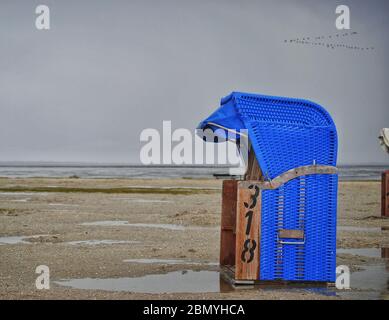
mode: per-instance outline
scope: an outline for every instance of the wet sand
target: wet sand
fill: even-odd
[[[205,179],[169,179],[147,180],[117,179],[64,179],[48,178],[14,179],[0,178],[0,299],[197,299],[339,299],[362,298],[388,298],[388,275],[389,263],[381,258],[381,248],[389,248],[389,219],[380,218],[380,182],[341,182],[339,186],[338,232],[337,247],[344,249],[337,254],[337,265],[348,265],[355,276],[358,288],[344,292],[332,289],[298,288],[256,288],[234,289],[219,279],[218,257],[219,253],[219,230],[221,199],[221,181]],[[37,290],[35,286],[35,268],[39,265],[47,265],[50,269],[50,290]]]

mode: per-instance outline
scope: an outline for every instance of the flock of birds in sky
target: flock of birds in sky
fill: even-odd
[[[359,33],[355,32],[336,33],[338,34],[324,36],[306,37],[284,40],[284,43],[289,44],[309,45],[312,46],[324,47],[330,49],[346,49],[353,50],[370,51],[375,49],[374,47],[364,46],[360,46],[349,44],[344,43],[343,40],[348,37],[357,35]]]

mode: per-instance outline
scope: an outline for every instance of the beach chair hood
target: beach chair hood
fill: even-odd
[[[248,136],[260,167],[266,177],[273,178],[286,171],[301,166],[315,164],[336,166],[337,152],[337,137],[336,128],[331,117],[325,109],[316,103],[307,100],[291,98],[270,96],[238,92],[234,92],[221,99],[221,106],[207,118],[199,124],[198,129],[210,129],[215,132],[219,129],[238,133],[242,129],[248,129]]]

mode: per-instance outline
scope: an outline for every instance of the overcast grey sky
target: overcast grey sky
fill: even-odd
[[[369,163],[389,163],[389,156],[381,151],[377,138],[380,128],[389,126],[388,23],[389,1],[242,0],[204,0],[74,1],[46,0],[36,1],[1,0],[0,8],[0,161],[74,161],[139,163],[139,134],[143,128],[162,128],[162,120],[172,120],[173,128],[194,128],[219,105],[220,98],[233,90],[310,99],[322,105],[333,115],[339,134],[339,162],[344,164]],[[359,34],[344,39],[344,43],[361,46],[374,46],[374,50],[329,49],[317,46],[285,44],[283,40],[299,37],[337,34],[335,9],[338,4],[347,4],[351,11],[351,30]],[[47,4],[51,11],[51,31],[38,31],[35,27],[35,7],[39,4]]]

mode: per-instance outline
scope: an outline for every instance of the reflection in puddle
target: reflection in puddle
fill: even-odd
[[[127,260],[123,260],[123,262],[135,263],[144,264],[156,264],[177,265],[210,265],[217,266],[220,264],[216,262],[198,262],[186,260],[178,259],[125,259]]]
[[[374,258],[381,258],[383,263],[378,265],[373,265],[361,266],[363,270],[350,273],[350,282],[351,290],[339,290],[339,296],[350,299],[386,299],[389,295],[389,248],[353,248],[351,249],[337,249],[337,253],[343,253]]]
[[[388,275],[384,265],[372,265],[368,266],[363,267],[365,270],[354,272],[351,274],[350,281],[350,285],[352,289],[367,290],[383,291],[387,291],[388,289],[387,287]]]
[[[346,299],[383,299],[389,297],[389,261],[385,260],[389,257],[389,250],[386,248],[379,249],[375,248],[359,248],[355,249],[338,249],[338,253],[346,253],[384,259],[381,264],[362,266],[363,270],[350,273],[350,290],[338,290],[334,287],[312,286],[308,286],[303,284],[278,286],[262,284],[261,285],[239,286],[232,286],[221,278],[219,271],[198,271],[188,270],[171,272],[164,274],[155,274],[132,278],[128,277],[118,278],[109,278],[105,279],[95,278],[71,279],[58,281],[54,282],[59,285],[80,289],[135,292],[140,293],[194,293],[227,292],[238,290],[267,291],[278,292],[282,298],[283,292],[293,292],[297,294],[305,292],[327,296],[336,296]],[[147,264],[163,264],[214,265],[218,263],[205,263],[179,259],[128,259],[123,262]]]
[[[140,243],[139,241],[135,241],[117,240],[83,240],[79,241],[74,241],[66,242],[66,244],[73,245],[104,245],[123,244],[133,244]]]
[[[215,271],[177,271],[164,274],[160,274],[148,275],[140,277],[130,278],[131,277],[123,278],[93,279],[89,278],[54,281],[61,286],[66,286],[78,289],[103,290],[110,291],[124,291],[142,293],[193,293],[216,292],[221,292],[221,287],[219,277],[219,272]]]
[[[43,235],[24,236],[14,236],[0,237],[0,245],[17,244],[31,244],[31,242],[27,241],[25,241],[26,239],[43,237],[49,235],[47,235],[41,234]]]
[[[385,267],[385,265],[373,265],[369,266],[363,266],[364,270],[351,273],[350,282],[351,290],[339,290],[338,292],[340,297],[351,299],[383,299],[388,297],[389,293],[389,279],[388,272]]]
[[[126,226],[130,227],[151,228],[158,228],[168,230],[182,231],[187,230],[201,230],[218,229],[215,227],[207,227],[191,226],[187,226],[172,224],[162,224],[140,223],[129,223],[128,221],[112,220],[109,220],[105,221],[99,221],[82,223],[81,225],[88,226]]]
[[[257,290],[269,291],[273,292],[292,292],[296,294],[306,292],[319,295],[326,296],[336,296],[337,292],[335,288],[331,287],[327,287],[326,285],[321,284],[309,286],[310,285],[302,284],[295,283],[290,285],[283,285],[263,284],[256,286]]]
[[[305,292],[327,296],[338,296],[347,299],[381,299],[388,296],[388,287],[389,283],[388,274],[385,269],[385,265],[376,265],[372,266],[366,266],[365,270],[352,273],[350,278],[351,290],[338,290],[334,287],[312,286],[302,285],[284,285],[280,286],[261,284],[262,285],[236,286],[232,286],[220,276],[219,271],[198,271],[188,270],[171,272],[164,274],[155,274],[132,278],[128,277],[118,278],[92,278],[74,279],[55,281],[55,283],[62,286],[66,286],[78,289],[114,291],[123,291],[141,293],[197,293],[220,292],[230,292],[235,290],[256,291],[268,291],[279,292],[281,298],[284,292],[293,292],[297,294]]]

